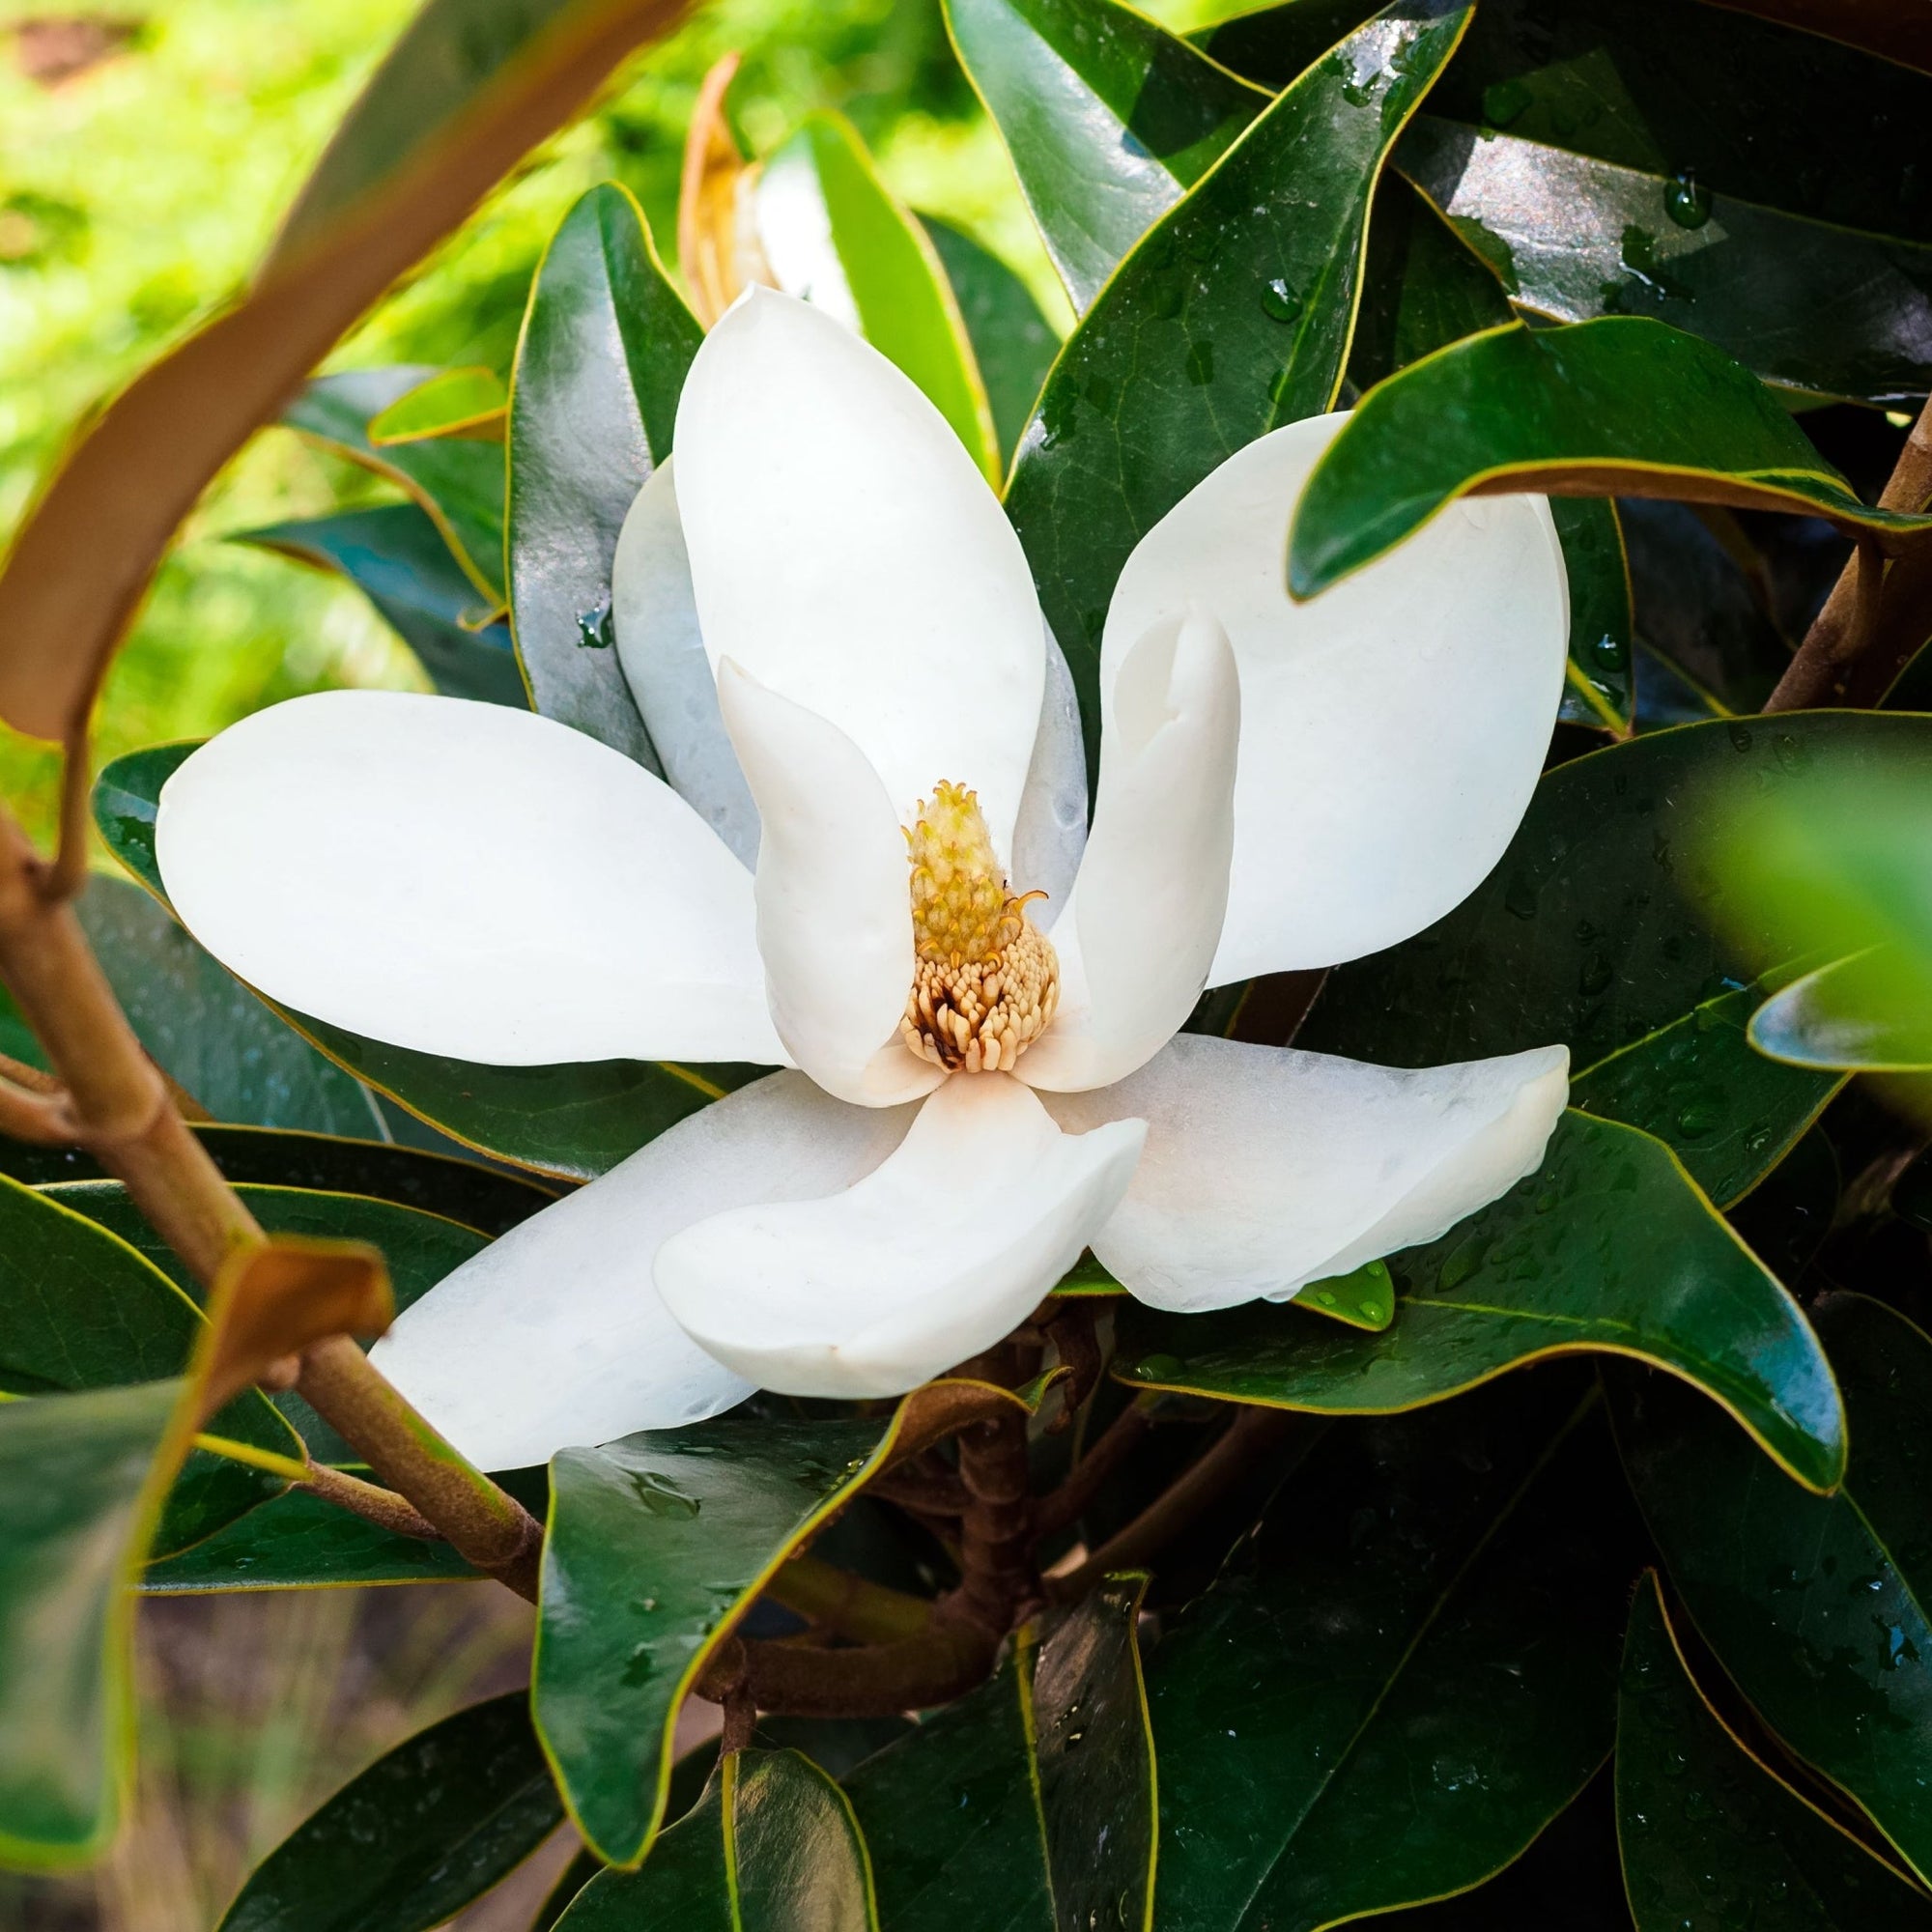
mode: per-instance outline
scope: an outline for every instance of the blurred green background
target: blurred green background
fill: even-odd
[[[6,540],[84,414],[241,286],[336,120],[412,10],[412,0],[185,0],[83,13],[0,0],[0,541]],[[340,346],[330,366],[389,362],[487,363],[507,374],[530,275],[552,229],[585,185],[613,177],[637,193],[668,258],[684,128],[703,71],[730,48],[746,55],[731,99],[741,137],[754,153],[769,150],[806,110],[832,105],[854,119],[902,198],[969,229],[1021,271],[1063,328],[1069,319],[989,123],[951,56],[937,0],[715,0],[671,40],[620,73],[593,114],[528,160],[466,228]],[[268,701],[337,685],[422,686],[416,662],[353,589],[302,566],[222,540],[228,532],[383,498],[384,486],[274,429],[256,438],[211,489],[183,533],[111,677],[96,733],[97,761],[164,739],[205,735]],[[53,753],[0,729],[0,791],[43,839],[51,824]],[[1213,11],[1207,0],[1170,0],[1151,11],[1186,25]]]

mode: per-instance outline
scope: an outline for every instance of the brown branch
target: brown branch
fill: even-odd
[[[866,1492],[918,1515],[948,1518],[962,1516],[970,1499],[964,1484],[952,1469],[934,1465],[923,1458],[916,1463],[894,1467],[867,1484]]]
[[[1863,537],[1811,625],[1800,648],[1763,708],[1767,714],[1810,707],[1845,698],[1853,667],[1878,635],[1877,612],[1885,568],[1876,538]],[[1928,400],[1913,427],[1879,500],[1880,509],[1917,513],[1932,498],[1932,398]]]
[[[779,1604],[838,1634],[862,1641],[898,1641],[922,1636],[933,1618],[933,1603],[872,1581],[809,1555],[800,1555],[783,1564],[764,1592]]]
[[[775,1715],[812,1717],[890,1716],[947,1703],[980,1684],[991,1672],[1001,1640],[997,1634],[940,1605],[926,1632],[915,1639],[832,1650],[776,1642],[744,1641],[742,1691],[758,1710]],[[698,1693],[721,1702],[740,1688],[706,1673]]]
[[[90,822],[90,741],[88,713],[84,712],[71,723],[64,743],[56,853],[52,863],[43,868],[38,886],[43,897],[51,902],[67,901],[76,895],[86,880]]]
[[[1060,1604],[1077,1601],[1111,1571],[1137,1566],[1158,1550],[1250,1468],[1254,1457],[1288,1430],[1291,1420],[1285,1412],[1258,1406],[1242,1406],[1219,1438],[1140,1515],[1073,1570],[1045,1578],[1049,1599]]]
[[[1048,1434],[1063,1434],[1098,1383],[1104,1364],[1095,1330],[1095,1312],[1089,1296],[1074,1295],[1058,1298],[1041,1325],[1045,1338],[1052,1344],[1060,1361],[1069,1372],[1062,1387],[1061,1408],[1048,1427]]]
[[[1005,1636],[1039,1600],[1039,1579],[1033,1558],[1033,1513],[1025,1414],[1009,1406],[958,1435],[959,1476],[969,1498],[960,1519],[961,1582],[948,1604],[997,1636]]]
[[[397,1493],[326,1465],[310,1462],[308,1477],[297,1487],[310,1492],[393,1533],[425,1541],[444,1541],[440,1530]]]
[[[1034,1514],[1036,1539],[1042,1539],[1071,1526],[1090,1506],[1107,1478],[1118,1468],[1145,1435],[1150,1425],[1151,1402],[1139,1397],[1112,1421],[1057,1488],[1037,1502]]]
[[[53,1092],[31,1090],[0,1076],[0,1132],[17,1141],[43,1146],[71,1145],[74,1138],[74,1122],[65,1095],[56,1086]]]

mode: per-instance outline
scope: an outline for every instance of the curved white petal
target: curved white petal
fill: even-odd
[[[1184,1022],[1204,986],[1227,905],[1236,755],[1242,707],[1234,656],[1218,622],[1199,610],[1153,625],[1130,653],[1104,706],[1099,799],[1068,909],[1053,930],[1062,973],[1060,1009],[1044,1035],[1019,1059],[1017,1075],[1036,1087],[1065,1091],[1110,1085],[1150,1060]]]
[[[714,665],[728,656],[769,687],[836,724],[869,758],[902,817],[943,779],[976,787],[998,850],[1007,855],[1039,720],[1044,663],[1040,611],[1020,543],[972,459],[936,409],[896,367],[828,314],[781,293],[755,287],[718,323],[698,352],[683,389],[676,425],[677,491],[706,648]]]
[[[1146,627],[1201,602],[1227,627],[1240,669],[1243,724],[1231,898],[1210,983],[1343,961],[1394,945],[1451,910],[1488,874],[1519,825],[1543,764],[1563,687],[1569,618],[1567,580],[1548,502],[1533,496],[1463,498],[1381,560],[1306,605],[1293,605],[1285,591],[1285,532],[1305,478],[1346,418],[1339,414],[1302,420],[1258,440],[1219,467],[1142,539],[1120,577],[1103,635],[1102,697]]]
[[[471,1061],[515,1065],[625,1057],[784,1062],[764,1003],[750,875],[666,783],[593,739],[545,718],[493,704],[404,694],[350,691],[300,697],[245,718],[191,755],[166,782],[159,802],[156,851],[169,896],[189,931],[242,979],[300,1012],[393,1044]]]
[[[1558,1046],[1458,1065],[1411,1070],[1379,1067],[1329,1056],[1183,1034],[1135,1075],[1105,1091],[1048,1096],[1050,1111],[1070,1131],[1130,1114],[1150,1122],[1146,1152],[1121,1208],[1090,1243],[1098,1259],[1140,1299],[1158,1308],[1194,1313],[1261,1298],[1287,1299],[1306,1285],[1438,1236],[1536,1169],[1568,1095],[1568,1051]]]
[[[863,1180],[829,1198],[734,1209],[691,1226],[658,1249],[654,1276],[668,1307],[708,1352],[762,1385],[790,1394],[857,1398],[899,1394],[994,1344],[1020,1322],[1078,1256],[1126,1190],[1144,1137],[1143,1122],[1116,1120],[1078,1136],[1064,1135],[1030,1091],[1004,1074],[952,1078],[926,1101],[897,1151]]]
[[[1044,632],[1045,674],[1038,726],[1013,838],[1010,877],[1015,892],[1045,892],[1047,900],[1037,907],[1036,925],[1050,933],[1068,899],[1088,836],[1088,784],[1080,715],[1072,677],[1057,640]]]
[[[682,1426],[731,1407],[753,1385],[708,1354],[670,1318],[652,1282],[651,1259],[662,1242],[697,1220],[748,1203],[808,1198],[859,1180],[889,1155],[913,1122],[914,1110],[853,1109],[825,1095],[797,1072],[761,1079],[676,1124],[607,1175],[505,1235],[406,1310],[372,1353],[375,1363],[459,1450],[486,1469],[540,1464],[562,1447],[605,1442],[638,1430]]]
[[[889,797],[860,749],[836,725],[764,686],[727,659],[719,671],[721,707],[762,822],[755,884],[756,928],[773,1022],[796,1063],[839,1098],[870,1106],[893,1105],[929,1092],[945,1074],[905,1048],[897,1037],[915,963],[906,841]]]
[[[646,479],[623,524],[612,565],[612,620],[620,665],[669,782],[748,867],[755,866],[759,837],[757,813],[721,717],[713,667],[703,647],[673,477],[673,458],[668,457]]]

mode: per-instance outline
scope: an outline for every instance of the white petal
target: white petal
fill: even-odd
[[[1014,891],[1043,891],[1048,898],[1036,909],[1035,923],[1050,933],[1066,902],[1077,873],[1088,834],[1088,784],[1080,714],[1071,674],[1057,641],[1048,630],[1044,636],[1046,670],[1038,727],[1013,838],[1010,874]]]
[[[174,907],[200,942],[248,983],[303,1013],[396,1045],[478,1062],[516,1065],[624,1057],[783,1062],[764,1003],[749,873],[672,790],[623,755],[555,722],[497,705],[396,693],[334,692],[295,699],[246,718],[193,753],[162,788],[156,832],[157,860]]]
[[[833,1094],[867,1106],[893,1105],[929,1092],[945,1074],[902,1046],[897,1032],[912,981],[915,960],[906,840],[880,780],[857,746],[837,725],[772,691],[727,659],[719,673],[722,710],[760,815],[762,832],[755,884],[757,944],[762,954],[771,1013],[779,1035],[799,1065]]]
[[[996,1343],[1023,1320],[1068,1267],[1122,1198],[1143,1142],[1143,1122],[1115,1120],[1085,1135],[1064,1136],[1030,1091],[1003,1074],[952,1078],[926,1101],[899,1148],[865,1179],[828,1198],[733,1209],[690,1227],[658,1250],[654,1274],[668,1307],[708,1351],[753,1380],[787,1394],[857,1398],[899,1394]]]
[[[802,1074],[786,1071],[756,1082],[674,1125],[604,1177],[511,1231],[405,1311],[372,1354],[377,1365],[456,1447],[484,1468],[501,1469],[540,1464],[564,1446],[597,1444],[641,1429],[678,1427],[729,1408],[753,1385],[702,1350],[670,1317],[652,1283],[651,1260],[662,1241],[704,1217],[753,1202],[805,1199],[858,1180],[889,1155],[912,1123],[915,1111],[850,1108],[818,1092]]]
[[[895,811],[903,816],[943,779],[976,787],[998,849],[1007,855],[1037,731],[1044,674],[1041,615],[1020,543],[968,452],[935,408],[897,368],[829,315],[790,297],[753,287],[707,336],[685,382],[676,423],[678,493],[706,648],[715,666],[728,656],[773,689],[831,721],[856,742],[882,777]]]
[[[1489,873],[1520,820],[1543,764],[1563,688],[1568,628],[1567,580],[1547,501],[1532,496],[1462,498],[1392,554],[1305,606],[1292,604],[1285,589],[1285,532],[1305,478],[1346,417],[1340,414],[1301,420],[1244,447],[1214,471],[1144,537],[1122,571],[1103,632],[1102,695],[1148,624],[1203,602],[1227,628],[1239,665],[1243,724],[1229,914],[1209,983],[1347,960],[1398,943],[1451,910]]]
[[[668,457],[650,475],[626,517],[613,560],[612,617],[620,665],[668,781],[748,867],[755,866],[759,832],[756,810],[724,725],[711,664],[704,650],[673,480],[673,459]]]
[[[1307,1285],[1438,1236],[1536,1169],[1567,1097],[1568,1051],[1559,1046],[1463,1064],[1412,1070],[1385,1068],[1323,1055],[1183,1035],[1134,1076],[1106,1091],[1049,1096],[1050,1111],[1071,1131],[1129,1114],[1149,1121],[1147,1151],[1122,1207],[1091,1242],[1096,1256],[1139,1299],[1163,1309],[1196,1313],[1260,1298],[1286,1299]]]
[[[1098,803],[1069,906],[1053,931],[1063,978],[1059,1011],[1048,1030],[1018,1062],[1018,1076],[1037,1087],[1064,1091],[1110,1085],[1151,1059],[1185,1020],[1203,988],[1216,948],[1227,899],[1241,696],[1229,640],[1213,618],[1198,611],[1155,624],[1130,653],[1104,706]]]

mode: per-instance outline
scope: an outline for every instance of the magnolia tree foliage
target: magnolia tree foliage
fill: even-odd
[[[746,155],[722,64],[695,107],[674,253],[612,185],[571,209],[536,273],[513,370],[388,368],[302,379],[358,312],[675,12],[645,0],[431,0],[339,133],[248,292],[104,412],[47,488],[0,582],[0,713],[69,755],[61,852],[1,851],[0,1860],[30,1871],[88,1861],[115,1833],[129,1770],[128,1632],[143,1594],[449,1580],[536,1603],[530,1685],[412,1737],[325,1804],[247,1881],[224,1927],[425,1932],[487,1892],[568,1821],[583,1842],[537,1924],[980,1928],[1932,1927],[1932,1173],[1921,1159],[1932,1040],[1931,440],[1913,417],[1932,380],[1931,38],[1904,0],[1830,9],[1802,0],[1285,0],[1182,40],[1113,0],[947,0],[947,20],[1077,317],[1063,342],[1016,272],[969,235],[902,207],[834,115]],[[88,713],[114,643],[179,516],[240,440],[275,414],[394,484],[393,501],[248,538],[353,580],[420,656],[440,695],[329,693],[107,767],[91,816],[124,876],[82,880]],[[723,1740],[673,1756],[690,1700],[723,1706]]]

